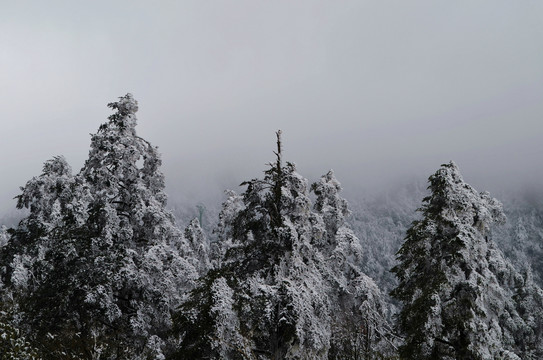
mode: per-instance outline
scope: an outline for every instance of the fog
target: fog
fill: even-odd
[[[442,163],[455,160],[467,181],[479,189],[495,191],[541,182],[543,174],[543,2],[534,0],[518,1],[198,1],[94,1],[2,2],[0,12],[0,148],[1,152],[0,211],[13,209],[19,186],[40,173],[43,162],[62,153],[77,172],[87,157],[91,136],[112,112],[105,105],[130,91],[139,102],[138,134],[160,148],[168,192],[174,202],[209,198],[250,178],[261,176],[267,162],[274,161],[275,131],[282,128],[286,160],[296,162],[300,173],[312,180],[332,168],[349,194],[375,190],[431,175]]]

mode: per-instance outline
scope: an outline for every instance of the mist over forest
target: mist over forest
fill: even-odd
[[[137,134],[139,104],[130,93],[107,105],[115,112],[92,134],[89,155],[81,170],[75,174],[63,155],[45,161],[41,174],[30,178],[16,198],[19,212],[5,215],[0,232],[0,350],[10,359],[90,359],[94,358],[145,359],[215,358],[220,359],[447,359],[471,358],[536,359],[543,355],[543,262],[543,197],[539,191],[523,189],[505,194],[507,209],[486,191],[479,192],[465,182],[455,161],[442,164],[426,183],[413,181],[369,197],[360,197],[350,204],[342,195],[342,187],[332,169],[312,183],[300,173],[296,165],[284,158],[282,131],[277,130],[274,158],[260,175],[243,181],[241,191],[226,190],[221,206],[202,201],[192,205],[174,202],[168,209],[161,155],[157,147]]]
[[[3,2],[0,13],[0,151],[2,155],[0,183],[0,359],[296,359],[435,360],[471,359],[536,360],[543,359],[543,75],[543,3],[538,1],[411,2],[309,1],[164,2],[99,0],[91,2]]]
[[[141,102],[139,133],[161,149],[170,198],[205,197],[211,188],[218,193],[253,175],[269,161],[270,145],[278,128],[284,131],[285,156],[296,161],[304,175],[313,180],[333,168],[350,194],[382,188],[414,178],[424,180],[440,164],[454,159],[472,185],[494,191],[538,183],[542,176],[541,155],[543,72],[541,2],[533,1],[513,4],[506,1],[450,4],[418,0],[406,4],[362,3],[355,1],[339,4],[317,1],[258,3],[249,1],[215,4],[192,1],[155,6],[143,1],[94,2],[90,4],[58,4],[51,6],[37,2],[3,4],[0,16],[0,42],[4,49],[0,62],[3,69],[0,113],[3,128],[0,149],[4,155],[2,162],[4,176],[0,180],[0,209],[11,210],[20,186],[40,171],[44,159],[63,154],[75,170],[83,167],[90,135],[109,114],[105,104],[130,91]]]

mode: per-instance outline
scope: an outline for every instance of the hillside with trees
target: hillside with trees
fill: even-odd
[[[342,186],[331,169],[313,183],[300,174],[293,162],[284,161],[281,131],[277,132],[275,156],[261,175],[241,182],[242,192],[228,190],[222,205],[192,209],[177,203],[175,213],[168,209],[159,150],[136,133],[138,102],[129,94],[108,105],[114,112],[91,138],[89,155],[81,170],[75,173],[62,155],[46,161],[41,174],[30,179],[22,188],[16,202],[22,218],[16,225],[12,214],[0,230],[0,359],[511,359],[543,359],[543,260],[543,198],[534,193],[528,197],[516,196],[507,199],[509,208],[486,192],[478,192],[465,182],[455,162],[443,164],[428,180],[428,184],[411,184],[390,193],[359,201],[352,206],[341,196]]]

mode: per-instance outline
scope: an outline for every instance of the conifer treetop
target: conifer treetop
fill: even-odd
[[[119,98],[119,101],[110,103],[107,106],[111,108],[117,110],[117,112],[109,117],[110,120],[117,125],[122,128],[134,129],[137,124],[137,120],[135,114],[138,110],[138,102],[136,101],[131,93],[127,93],[127,94]]]
[[[501,203],[497,200],[491,197],[488,192],[478,192],[472,187],[469,184],[465,183],[458,167],[453,160],[446,164],[442,164],[439,170],[429,178],[429,188],[433,194],[423,199],[426,203],[425,210],[426,214],[433,213],[442,213],[442,215],[454,221],[467,224],[471,221],[482,234],[488,232],[491,224],[503,224],[506,220]]]
[[[392,292],[392,296],[403,302],[403,308],[399,315],[399,328],[406,336],[405,344],[400,348],[400,359],[468,359],[513,358],[504,356],[504,350],[514,350],[516,327],[525,326],[520,322],[502,320],[520,318],[512,301],[512,294],[507,284],[501,282],[502,276],[496,273],[496,269],[508,267],[499,250],[495,249],[490,232],[492,225],[502,223],[505,219],[501,203],[486,192],[480,193],[464,181],[456,164],[452,161],[442,165],[429,179],[430,194],[423,199],[422,218],[413,222],[407,233],[404,243],[396,255],[400,264],[392,269],[399,281],[398,287]]]
[[[43,174],[46,175],[52,174],[56,174],[60,176],[65,175],[72,175],[72,169],[66,160],[64,156],[60,155],[61,156],[56,156],[49,160],[44,163],[43,170]]]

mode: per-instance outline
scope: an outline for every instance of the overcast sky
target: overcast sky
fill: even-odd
[[[481,190],[543,181],[543,0],[509,1],[276,1],[0,1],[0,149],[1,153],[0,210],[12,208],[19,186],[41,172],[43,162],[62,153],[77,172],[88,155],[90,136],[111,112],[105,105],[130,91],[140,103],[138,134],[160,148],[169,193],[176,199],[205,196],[262,174],[266,163],[273,160],[275,130],[282,128],[286,159],[296,163],[300,172],[312,181],[332,167],[341,183],[352,193],[431,174],[443,163],[455,159],[467,181]]]

